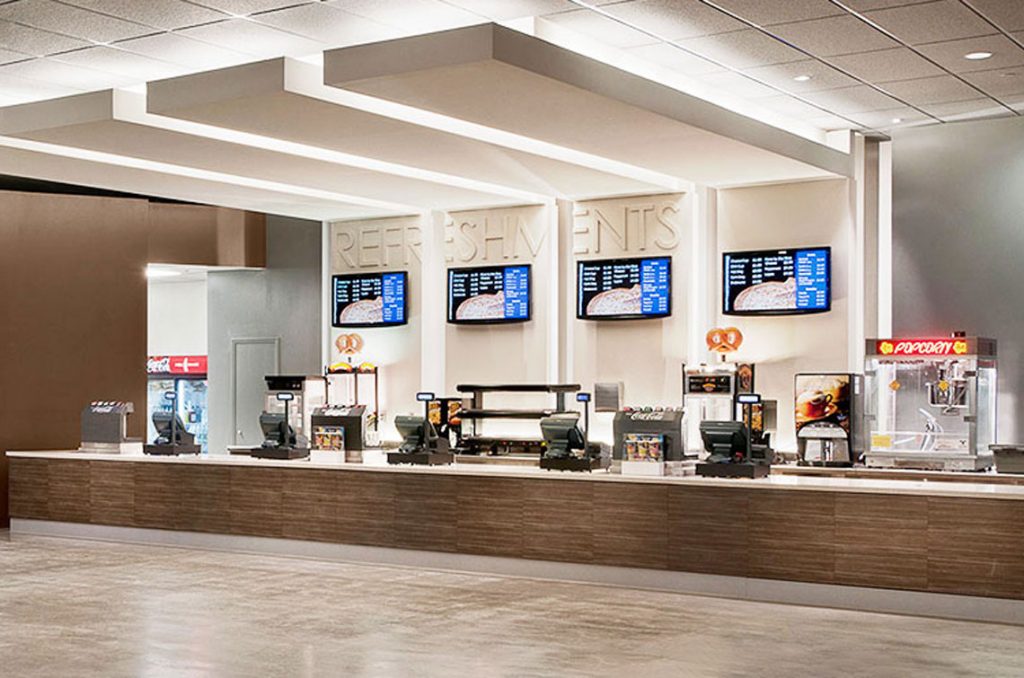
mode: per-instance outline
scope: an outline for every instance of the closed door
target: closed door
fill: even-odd
[[[259,422],[259,415],[264,411],[266,388],[265,376],[278,374],[280,340],[276,338],[261,338],[257,339],[237,339],[232,341],[232,352],[234,432],[234,445],[257,446],[262,443],[263,437]]]

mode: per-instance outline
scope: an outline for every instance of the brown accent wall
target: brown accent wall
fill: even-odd
[[[266,217],[262,214],[209,206],[151,203],[148,212],[149,249],[148,262],[155,263],[242,267],[264,267],[266,263]]]
[[[135,199],[11,192],[0,192],[0,450],[65,449],[78,447],[81,409],[92,399],[120,399],[134,402],[138,413],[131,418],[131,435],[143,436],[146,388],[147,288],[144,272],[147,262],[241,266],[261,266],[265,260],[265,227],[264,216],[212,207],[153,203]],[[8,523],[8,460],[0,454],[0,528]]]

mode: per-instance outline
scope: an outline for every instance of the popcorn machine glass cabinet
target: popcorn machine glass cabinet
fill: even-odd
[[[988,452],[988,448],[995,440],[996,370],[994,361],[971,356],[899,357],[869,356],[866,365],[867,424],[870,450],[875,452],[924,453],[936,452],[972,455]]]

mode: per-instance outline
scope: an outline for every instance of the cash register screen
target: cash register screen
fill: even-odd
[[[527,265],[511,265],[452,269],[448,269],[448,323],[474,323],[479,324],[521,322],[528,321],[531,316],[531,267]]]
[[[407,301],[408,277],[406,272],[387,272],[383,273],[351,274],[333,276],[333,312],[332,325],[337,328],[354,327],[369,327],[403,325],[408,321],[408,305]]]
[[[634,319],[661,318],[671,315],[671,260],[669,257],[639,258],[577,261],[577,318],[594,320],[609,319]]]
[[[732,252],[723,254],[723,313],[730,315],[791,315],[829,312],[831,304],[830,247]]]

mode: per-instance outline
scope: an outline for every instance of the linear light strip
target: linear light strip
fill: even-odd
[[[289,83],[287,89],[295,93],[388,118],[437,130],[514,150],[627,178],[661,187],[670,191],[680,191],[685,182],[679,177],[537,139],[430,111],[336,87]],[[286,68],[289,61],[294,61],[286,58]]]
[[[268,150],[306,159],[312,159],[348,167],[353,167],[436,184],[458,187],[530,202],[542,202],[547,196],[506,186],[351,154],[248,132],[147,113],[142,96],[131,97],[131,92],[115,91],[116,100],[114,117],[124,121],[204,138]]]
[[[336,202],[341,202],[395,212],[397,214],[414,213],[419,211],[418,207],[290,184],[235,175],[226,173],[143,159],[109,153],[5,136],[0,136],[0,146],[34,152],[141,170],[221,183]]]
[[[931,64],[970,87],[983,96],[990,99],[1015,115],[1021,115],[1021,113],[1002,101],[939,63],[876,22],[856,10],[851,8],[839,0],[828,0],[834,5],[842,9],[862,22],[908,49]],[[929,114],[930,117],[936,117]]]
[[[650,30],[615,15],[600,7],[583,0],[568,0],[572,3],[601,15],[602,16],[657,40],[671,47],[741,76],[768,88],[791,97],[807,105],[833,116],[843,119],[857,127],[864,128],[868,127],[854,119],[833,111],[790,91],[751,75],[726,63],[692,50]],[[719,7],[713,4],[697,0],[713,8],[723,12]],[[740,18],[745,23],[750,23]]]

